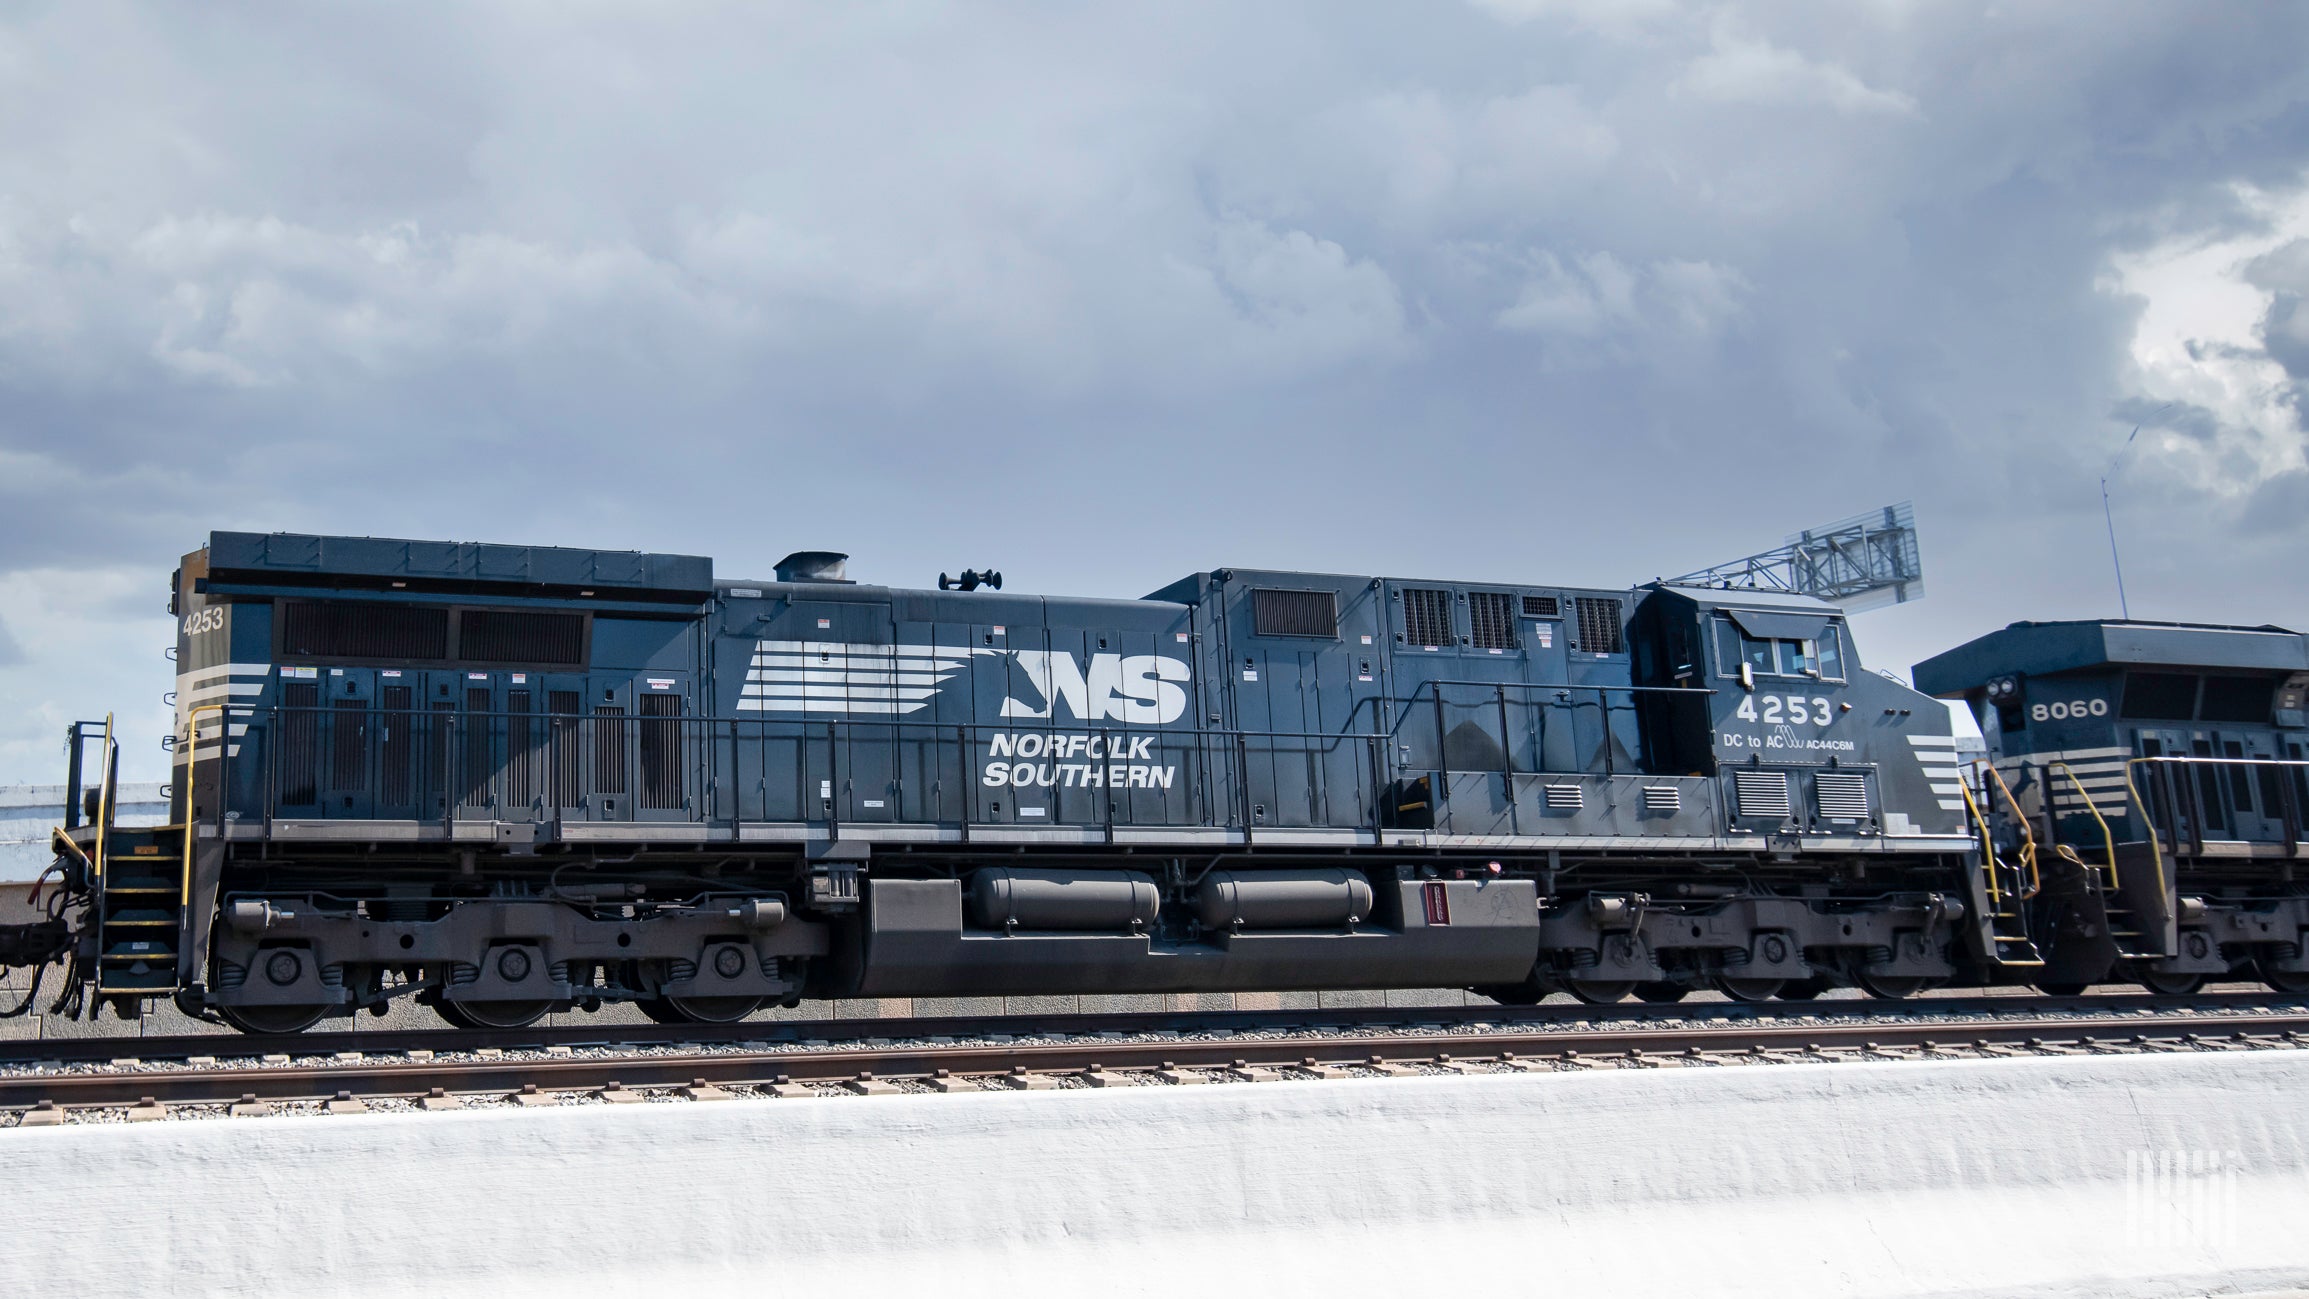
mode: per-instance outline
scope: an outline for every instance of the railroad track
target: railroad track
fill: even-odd
[[[1266,1016],[1258,1036],[1205,1030],[1206,1036],[1071,1036],[1018,1041],[1016,1020],[999,1036],[854,1042],[758,1040],[716,1047],[631,1043],[583,1048],[561,1042],[509,1053],[502,1048],[380,1050],[374,1033],[359,1052],[278,1054],[241,1061],[202,1055],[167,1061],[151,1055],[100,1067],[55,1064],[0,1075],[0,1110],[24,1111],[24,1124],[58,1122],[69,1110],[127,1108],[127,1118],[163,1118],[181,1107],[257,1114],[285,1102],[358,1112],[376,1100],[452,1109],[470,1099],[556,1105],[571,1097],[618,1101],[665,1094],[706,1101],[744,1092],[772,1096],[1160,1084],[1430,1073],[2131,1052],[2309,1048],[2309,1008],[2290,1006],[2243,1014],[2225,1007],[2014,1013],[1998,1014],[1747,1016],[1645,1020],[1505,1021],[1488,1015],[1479,1031],[1277,1027],[1278,1018],[1302,1026],[1308,1015]],[[216,1049],[218,1038],[178,1039]]]
[[[2136,993],[2064,997],[1932,996],[1900,1001],[1865,999],[1751,1003],[1732,1002],[1506,1005],[962,1016],[897,1019],[755,1020],[725,1025],[592,1022],[501,1030],[325,1030],[283,1035],[219,1033],[158,1036],[104,1035],[0,1041],[0,1072],[40,1062],[89,1063],[128,1057],[157,1061],[203,1056],[330,1055],[345,1051],[378,1054],[424,1049],[438,1052],[533,1051],[558,1047],[635,1047],[782,1042],[863,1042],[905,1037],[1066,1037],[1102,1034],[1245,1032],[1280,1030],[1344,1031],[1432,1025],[1493,1029],[1557,1026],[1864,1020],[1878,1022],[1956,1017],[2208,1013],[2309,1012],[2309,998],[2284,998],[2264,991],[2168,997]]]

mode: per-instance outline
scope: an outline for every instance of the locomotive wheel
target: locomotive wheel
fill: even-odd
[[[1575,979],[1565,981],[1566,989],[1578,1000],[1587,1004],[1600,1005],[1616,1003],[1625,999],[1639,986],[1636,980],[1582,980]]]
[[[1779,999],[1793,1001],[1808,1001],[1816,999],[1829,989],[1830,985],[1826,977],[1815,977],[1787,981],[1778,992]]]
[[[1691,989],[1684,985],[1666,981],[1641,982],[1635,986],[1634,995],[1642,1002],[1663,1004],[1679,1002],[1687,996]]]
[[[640,1004],[644,1014],[659,1023],[729,1024],[740,1021],[761,1007],[765,999],[758,997],[700,997],[686,998],[669,996],[642,1000]]]
[[[218,1007],[218,1013],[227,1023],[244,1033],[258,1035],[290,1034],[304,1031],[322,1019],[331,1007],[324,1005],[287,1005],[283,1006],[244,1006]]]
[[[1733,1000],[1743,1002],[1760,1002],[1769,1001],[1781,991],[1786,983],[1786,979],[1764,978],[1742,978],[1718,975],[1714,981],[1717,989]]]
[[[1902,1000],[1913,996],[1930,986],[1930,980],[1921,976],[1904,976],[1872,975],[1860,971],[1854,977],[1859,987],[1870,997],[1887,1000]]]
[[[2267,985],[2278,992],[2290,995],[2309,995],[2309,973],[2277,971],[2263,967],[2260,973]]]
[[[2041,982],[2034,985],[2040,993],[2051,996],[2068,997],[2082,995],[2089,985],[2081,982],[2056,982]]]
[[[464,1001],[443,999],[435,1007],[442,1017],[453,1025],[464,1029],[516,1029],[535,1023],[551,1010],[553,1003],[545,1000],[527,1001]]]
[[[2135,972],[2135,977],[2144,989],[2159,995],[2170,996],[2189,996],[2199,991],[2208,980],[2208,976],[2199,974],[2164,973],[2143,969]]]

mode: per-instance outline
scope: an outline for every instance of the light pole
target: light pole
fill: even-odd
[[[2126,595],[2107,483],[2133,444],[2140,430],[2146,424],[2144,420],[2137,424],[2101,476],[2099,482],[2104,508],[2104,517],[2110,542],[2113,566],[2120,598],[2120,611],[2123,619],[2129,622],[2129,602]],[[2175,403],[2167,402],[2146,418],[2154,418],[2170,408]]]

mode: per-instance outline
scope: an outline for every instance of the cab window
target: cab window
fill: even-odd
[[[1839,633],[1833,625],[1826,627],[1819,639],[1762,639],[1745,634],[1727,618],[1718,622],[1720,658],[1723,676],[1736,676],[1740,664],[1744,663],[1758,676],[1844,679]]]

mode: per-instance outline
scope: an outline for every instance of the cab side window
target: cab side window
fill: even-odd
[[[1728,618],[1717,619],[1720,674],[1733,677],[1744,662],[1756,676],[1821,678],[1841,681],[1844,676],[1839,633],[1833,625],[1824,628],[1820,639],[1764,639],[1745,634]]]

